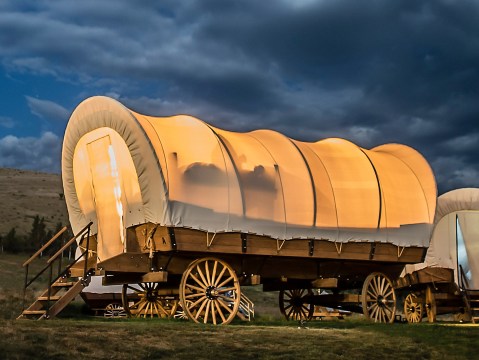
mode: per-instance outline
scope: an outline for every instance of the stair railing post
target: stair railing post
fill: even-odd
[[[62,265],[63,255],[63,251],[59,258],[58,270],[57,275],[58,277],[61,274],[62,270]],[[65,244],[65,240],[62,234],[61,239],[61,249]]]
[[[53,270],[53,264],[50,264],[49,267],[50,268],[49,275],[48,289],[47,300],[46,314],[47,318],[49,317],[50,309],[50,302],[52,286]]]
[[[24,283],[23,296],[22,307],[22,311],[25,310],[26,297],[26,293],[28,281],[28,276],[29,264],[27,264],[25,268],[25,276]]]
[[[90,229],[91,225],[89,225],[87,231],[87,237],[85,255],[85,260],[84,269],[83,278],[86,282],[86,278],[88,269],[89,251],[90,233]]]

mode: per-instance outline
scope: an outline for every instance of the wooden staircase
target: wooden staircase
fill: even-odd
[[[471,320],[473,324],[479,324],[479,290],[475,290],[467,289],[465,290],[464,291],[464,298],[466,305],[466,307],[471,316]]]
[[[472,323],[475,324],[479,324],[479,290],[475,289],[470,289],[469,282],[461,265],[459,265],[459,275],[460,287],[463,298],[467,312],[470,314]]]
[[[29,279],[29,266],[34,259],[44,252],[61,237],[67,228],[65,227],[61,230],[29,259],[22,265],[25,269],[24,300],[23,311],[17,319],[51,319],[60,313],[89,283],[94,270],[93,261],[85,261],[89,254],[90,227],[93,223],[89,223],[86,227],[68,241],[53,255],[48,259],[45,267],[36,275]],[[29,286],[40,278],[47,270],[49,273],[49,280],[47,284],[47,288],[41,293],[31,305],[25,308],[26,293]],[[63,253],[69,249],[75,242],[80,237],[80,243],[87,243],[81,254],[70,263],[63,267]],[[54,275],[54,267],[57,271]]]
[[[237,315],[241,320],[246,321],[250,321],[254,319],[254,303],[243,293],[241,293],[239,309],[238,310]]]

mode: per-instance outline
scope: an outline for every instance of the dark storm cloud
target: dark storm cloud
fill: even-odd
[[[428,1],[330,1],[286,0],[273,2],[261,1],[145,1],[133,6],[130,1],[103,2],[87,0],[81,2],[20,1],[0,4],[0,55],[6,71],[32,73],[82,84],[86,96],[100,92],[112,95],[137,111],[157,115],[189,113],[220,127],[240,131],[271,127],[291,137],[312,141],[329,136],[344,137],[369,148],[387,142],[404,143],[414,147],[426,156],[436,172],[441,192],[455,187],[479,185],[476,155],[479,150],[479,43],[479,3],[475,1],[432,0]]]
[[[0,138],[0,167],[4,167],[22,169],[29,169],[53,172],[59,172],[60,168],[60,161],[61,141],[58,136],[50,132],[45,132],[39,138],[29,137],[18,137],[10,135]]]
[[[35,115],[43,119],[53,120],[58,121],[65,122],[68,118],[71,112],[62,106],[52,101],[39,99],[28,96],[26,96],[26,99],[31,112]]]

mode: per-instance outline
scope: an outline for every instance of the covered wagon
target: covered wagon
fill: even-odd
[[[438,199],[434,228],[430,245],[424,262],[408,265],[398,282],[397,287],[407,289],[408,293],[404,305],[404,313],[408,321],[412,323],[421,321],[424,316],[431,322],[435,322],[437,314],[453,314],[456,320],[477,322],[479,318],[479,189],[473,188],[465,188],[451,191],[442,195]]]
[[[394,320],[396,299],[391,279],[397,278],[405,265],[423,261],[429,244],[436,204],[436,183],[429,165],[417,151],[405,145],[387,144],[368,150],[342,139],[331,138],[312,143],[294,140],[274,131],[266,130],[238,133],[222,130],[191,116],[152,117],[140,114],[107,97],[93,97],[82,102],[73,112],[65,132],[62,156],[62,172],[64,189],[71,225],[75,233],[91,223],[90,233],[80,242],[80,248],[88,247],[90,258],[88,267],[103,277],[103,284],[124,284],[123,305],[129,314],[139,316],[165,313],[163,296],[172,296],[179,300],[169,308],[181,307],[188,318],[198,322],[221,324],[229,323],[238,312],[242,285],[262,284],[264,290],[280,290],[280,308],[288,319],[311,318],[314,304],[342,303],[355,305],[376,321],[389,322]],[[310,288],[332,289],[331,296],[318,298]]]

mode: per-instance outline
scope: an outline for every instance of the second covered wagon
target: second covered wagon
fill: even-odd
[[[396,278],[406,264],[423,261],[430,240],[437,195],[434,176],[427,162],[417,151],[404,145],[388,144],[368,150],[342,139],[332,138],[312,143],[296,141],[270,130],[236,133],[219,129],[191,116],[150,117],[130,110],[114,99],[94,96],[82,102],[72,114],[65,133],[62,157],[63,184],[72,228],[76,232],[92,221],[90,241],[96,273],[103,275],[105,284],[125,284],[124,307],[133,315],[145,315],[146,311],[161,313],[161,296],[177,296],[187,316],[197,322],[229,323],[234,317],[239,307],[242,285],[262,283],[265,290],[281,290],[280,306],[288,318],[308,317],[318,299],[309,292],[300,290],[315,287],[332,288],[337,299],[341,296],[346,303],[357,301],[367,316],[382,322],[394,321],[395,295],[390,278]],[[132,283],[141,284],[134,300],[127,289]],[[341,291],[359,289],[353,300]]]

